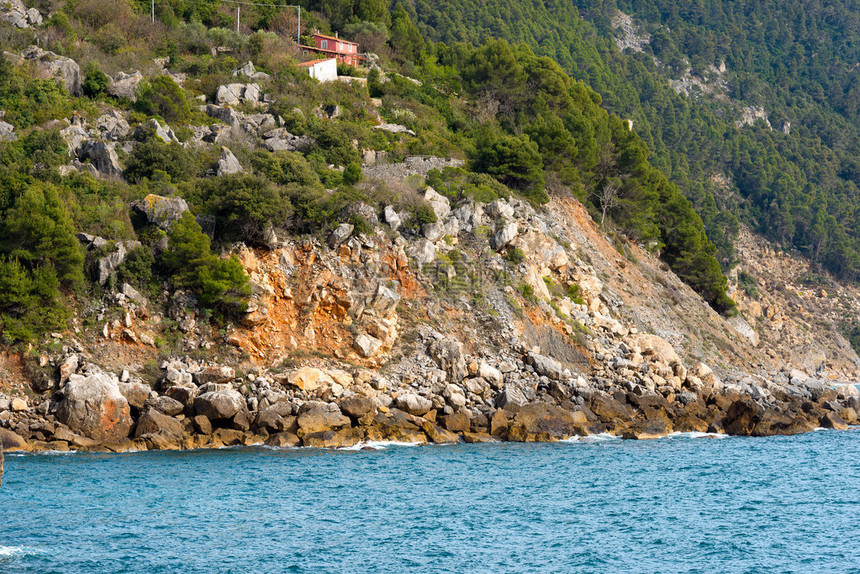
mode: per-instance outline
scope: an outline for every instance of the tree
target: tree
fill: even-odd
[[[148,82],[141,82],[138,92],[138,106],[143,111],[151,115],[158,115],[168,122],[186,122],[190,118],[191,110],[183,89],[169,76],[164,75],[156,77]]]
[[[603,183],[596,191],[596,196],[601,212],[601,226],[604,225],[606,214],[611,210],[616,208],[620,205],[619,196],[619,191],[621,188],[621,181],[616,178],[611,178]]]
[[[225,229],[239,231],[242,237],[251,241],[259,241],[267,225],[282,226],[292,212],[292,205],[277,186],[267,179],[258,175],[241,173],[229,175],[205,181],[195,185],[203,198],[207,210],[225,222]],[[226,236],[234,235],[227,231]]]
[[[74,234],[74,229],[69,215],[60,199],[56,188],[52,184],[37,182],[24,191],[8,214],[2,236],[3,250],[33,270],[39,267],[49,267],[55,269],[57,278],[69,284],[80,284],[83,280],[83,253],[79,243]]]

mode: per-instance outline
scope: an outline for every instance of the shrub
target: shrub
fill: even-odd
[[[168,143],[154,135],[150,135],[146,140],[136,145],[128,159],[124,175],[130,181],[136,183],[146,178],[151,179],[157,179],[158,172],[170,176],[170,180],[176,182],[186,179],[195,170],[190,153],[180,145],[174,142]]]
[[[260,240],[267,224],[282,226],[293,211],[290,202],[277,186],[267,179],[258,175],[248,174],[234,174],[204,181],[196,185],[204,203],[205,209],[225,222],[226,236],[239,234],[242,238],[253,241]]]
[[[190,118],[191,110],[183,90],[170,76],[159,76],[147,82],[143,80],[138,88],[138,98],[137,107],[142,111],[151,115],[158,115],[168,122],[185,122]]]
[[[110,81],[108,77],[94,62],[89,62],[85,68],[85,78],[82,84],[83,93],[92,99],[105,94],[107,88]]]
[[[357,162],[351,162],[345,169],[343,173],[342,183],[345,185],[353,185],[359,182],[362,178],[362,172],[360,164]]]

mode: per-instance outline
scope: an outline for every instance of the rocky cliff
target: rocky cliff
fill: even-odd
[[[858,423],[857,356],[839,333],[841,317],[856,312],[856,290],[817,274],[800,258],[777,253],[747,231],[739,247],[740,265],[732,277],[742,316],[722,318],[651,253],[622,239],[606,237],[581,204],[567,197],[537,209],[518,199],[453,204],[430,187],[421,191],[438,220],[407,231],[400,226],[410,217],[391,206],[354,205],[373,230],[361,234],[346,222],[325,238],[271,235],[266,249],[233,246],[254,287],[251,302],[240,323],[216,330],[182,291],[155,305],[125,284],[77,319],[75,332],[55,334],[55,351],[29,360],[17,355],[4,355],[4,398],[0,398],[0,436],[7,448],[41,449],[98,448],[112,450],[201,447],[264,442],[276,446],[347,446],[372,439],[416,442],[547,441],[606,431],[633,439],[661,436],[677,430],[748,435],[793,434],[821,426],[839,428]],[[179,336],[184,355],[162,356],[158,342]],[[398,179],[397,166],[388,166],[383,177]]]

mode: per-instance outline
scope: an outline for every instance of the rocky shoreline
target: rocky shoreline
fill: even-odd
[[[677,358],[667,363],[657,336],[643,335],[625,367],[658,376],[667,384],[655,389],[632,382],[606,385],[571,373],[554,359],[530,349],[516,359],[495,362],[465,355],[461,343],[428,329],[423,342],[439,368],[427,378],[401,377],[398,382],[370,370],[306,366],[281,373],[262,372],[239,377],[231,367],[177,359],[164,362],[156,390],[125,372],[118,375],[104,371],[77,354],[71,354],[57,367],[61,384],[51,396],[34,405],[24,398],[0,398],[0,438],[6,451],[110,451],[211,448],[262,443],[278,447],[346,448],[367,440],[412,443],[548,442],[607,432],[628,439],[651,439],[677,432],[702,432],[749,436],[792,435],[822,428],[844,429],[859,422],[860,394],[854,384],[832,385],[797,372],[776,373],[772,380],[751,377],[723,383],[702,363],[689,370]]]

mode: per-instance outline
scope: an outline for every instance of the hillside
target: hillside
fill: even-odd
[[[634,122],[635,129],[650,148],[650,160],[697,205],[725,270],[734,263],[733,243],[741,220],[783,247],[796,249],[836,275],[852,280],[857,277],[858,248],[858,148],[856,45],[857,12],[847,3],[824,6],[820,3],[703,3],[699,2],[603,3],[512,2],[494,1],[465,6],[454,2],[416,2],[415,9],[420,29],[430,38],[450,45],[455,42],[481,43],[496,36],[527,44],[539,54],[554,58],[574,77],[585,81],[600,94],[607,109]]]
[[[340,80],[318,83],[299,62],[309,59],[294,44],[292,13],[262,7],[245,11],[238,33],[229,27],[232,11],[217,3],[161,4],[154,23],[138,3],[81,1],[6,8],[0,78],[0,328],[3,340],[0,439],[14,447],[37,450],[183,448],[264,442],[277,446],[347,446],[363,440],[433,441],[555,440],[602,431],[642,439],[682,431],[759,435],[786,434],[856,423],[860,399],[854,385],[860,360],[842,334],[845,315],[856,314],[855,289],[798,254],[780,254],[738,222],[738,265],[725,277],[705,227],[726,217],[706,210],[704,220],[651,157],[645,142],[592,88],[525,46],[494,39],[476,46],[426,46],[404,6],[390,12],[369,1],[339,13],[330,3],[303,15],[304,33],[350,31],[378,48],[361,68],[339,65]]]

